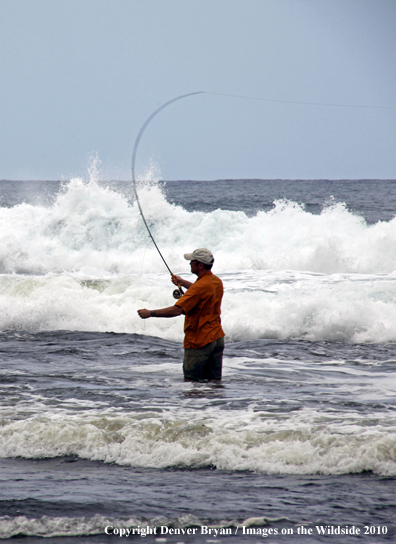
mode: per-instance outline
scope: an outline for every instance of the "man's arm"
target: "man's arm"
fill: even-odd
[[[150,317],[175,317],[181,315],[183,312],[181,308],[177,306],[171,306],[169,307],[155,310],[141,309],[137,311],[139,315],[142,319],[146,319]],[[154,312],[154,315],[151,313]]]

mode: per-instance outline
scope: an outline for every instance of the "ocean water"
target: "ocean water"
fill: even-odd
[[[223,279],[225,290],[221,316],[226,338],[222,384],[186,384],[181,376],[183,318],[140,320],[136,309],[171,306],[173,286],[166,269],[147,234],[135,202],[131,182],[99,182],[92,171],[90,180],[74,179],[62,182],[0,181],[0,538],[17,543],[65,543],[131,541],[181,543],[228,542],[369,543],[396,541],[396,180],[327,181],[237,180],[160,182],[150,175],[139,183],[140,202],[157,244],[173,272],[191,279],[183,253],[208,246],[215,255],[214,272]]]

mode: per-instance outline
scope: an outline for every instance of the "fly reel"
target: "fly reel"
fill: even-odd
[[[173,292],[173,298],[177,300],[184,294],[182,290],[180,289],[175,289]]]

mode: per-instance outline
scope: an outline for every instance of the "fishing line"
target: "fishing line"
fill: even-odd
[[[262,101],[266,102],[287,104],[302,105],[325,107],[330,107],[372,109],[396,109],[396,106],[380,106],[360,105],[346,104],[326,103],[306,102],[264,98],[205,91],[198,91],[181,95],[168,101],[155,110],[146,120],[142,126],[136,138],[132,155],[132,180],[136,199],[139,211],[149,235],[163,262],[172,276],[172,272],[161,252],[151,232],[143,212],[139,198],[137,188],[135,172],[135,164],[138,145],[145,130],[149,124],[157,114],[171,104],[177,101],[187,97],[199,94],[206,94],[250,100]],[[173,291],[174,298],[179,298],[183,293],[182,287]]]
[[[268,102],[289,104],[298,105],[318,106],[323,107],[355,108],[368,109],[396,109],[396,106],[386,106],[364,105],[349,104],[329,103],[322,103],[312,102],[296,101],[264,98],[238,95],[223,93],[204,91],[207,94],[229,97]]]

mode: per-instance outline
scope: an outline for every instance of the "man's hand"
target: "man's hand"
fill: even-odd
[[[137,311],[137,312],[142,319],[146,319],[150,317],[151,315],[151,311],[146,309],[141,309]]]
[[[171,275],[171,279],[174,284],[180,288],[181,287],[183,287],[187,289],[190,287],[191,287],[192,283],[172,273]]]
[[[171,276],[171,277],[173,284],[174,284],[180,288],[182,285],[182,279],[181,277],[176,275],[172,273]]]

